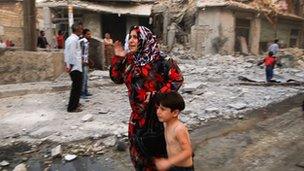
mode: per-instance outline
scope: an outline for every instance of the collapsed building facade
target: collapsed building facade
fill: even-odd
[[[276,38],[280,39],[280,42],[283,47],[298,47],[303,48],[303,6],[304,2],[297,0],[202,0],[198,1],[188,0],[176,0],[172,1],[160,0],[108,0],[104,1],[98,0],[42,0],[37,2],[37,26],[38,30],[44,30],[48,39],[51,43],[55,43],[54,36],[59,29],[68,34],[68,7],[70,2],[73,7],[74,19],[75,23],[82,22],[86,28],[91,30],[94,38],[101,39],[105,33],[109,32],[114,40],[119,40],[123,42],[126,34],[132,25],[143,25],[150,28],[157,36],[161,44],[166,45],[169,50],[173,47],[174,43],[180,43],[189,47],[199,55],[214,53],[219,53],[232,54],[235,52],[258,54],[266,50],[268,44]],[[9,36],[16,44],[16,46],[22,46],[22,0],[14,0],[0,2],[0,35],[5,39]]]
[[[202,0],[197,2],[198,12],[195,25],[192,29],[192,45],[199,54],[220,53],[232,54],[237,51],[247,54],[251,52],[256,55],[267,50],[268,43],[278,38],[282,47],[298,47],[303,48],[303,6],[304,2],[297,0],[292,1],[278,0],[247,0],[240,2],[236,1],[216,0],[214,1]]]
[[[23,40],[23,14],[22,1],[20,0],[12,0],[8,1],[0,1],[0,39],[4,41],[9,40],[10,40],[17,46],[22,46]]]

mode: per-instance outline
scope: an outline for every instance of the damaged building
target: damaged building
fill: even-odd
[[[129,30],[132,25],[144,25],[150,28],[151,24],[150,17],[151,13],[152,5],[149,0],[138,3],[138,1],[126,1],[122,0],[112,1],[111,0],[107,1],[90,0],[86,1],[77,1],[73,0],[70,5],[73,6],[74,23],[82,22],[84,26],[92,31],[93,37],[99,38],[103,38],[105,33],[110,33],[113,40],[119,40],[123,42],[126,34]],[[44,25],[52,29],[61,30],[66,33],[68,32],[68,6],[69,6],[67,1],[53,0],[40,2],[36,5],[42,15],[44,22],[49,21],[51,22]]]
[[[257,55],[267,50],[268,44],[275,39],[278,38],[282,47],[298,47],[303,48],[303,1],[297,0],[292,1],[278,0],[267,1],[265,0],[245,0],[241,1],[223,0],[217,0],[213,1],[207,0],[202,0],[197,2],[198,12],[196,18],[196,24],[192,27],[191,36],[192,46],[197,53],[202,54],[216,53],[231,54],[238,52],[245,54],[251,53]]]
[[[23,41],[23,24],[22,1],[20,0],[2,0],[4,1],[0,1],[0,39],[4,41],[10,40],[11,41],[17,46],[21,46]]]
[[[236,51],[244,54],[253,54],[257,55],[267,50],[267,45],[276,38],[280,39],[280,43],[282,47],[296,47],[303,48],[303,6],[304,2],[300,0],[202,0],[198,1],[190,0],[84,0],[37,0],[37,30],[45,30],[49,42],[54,45],[55,41],[54,36],[58,30],[63,30],[68,37],[68,7],[70,2],[73,7],[74,23],[82,22],[86,28],[91,30],[94,38],[100,41],[108,31],[114,40],[119,40],[123,42],[126,34],[132,25],[143,25],[150,28],[157,35],[159,42],[167,48],[167,50],[171,50],[175,43],[180,43],[191,49],[198,55],[212,54],[216,53],[227,54],[234,54]],[[22,48],[22,0],[1,1],[0,34],[5,40],[9,34],[14,43]]]

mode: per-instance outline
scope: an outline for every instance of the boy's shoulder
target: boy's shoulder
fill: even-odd
[[[187,131],[188,133],[188,129],[187,126],[183,123],[179,121],[179,122],[176,127],[175,130],[176,133]]]

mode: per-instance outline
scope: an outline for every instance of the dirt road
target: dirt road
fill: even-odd
[[[303,171],[304,169],[302,165],[304,161],[304,116],[300,107],[303,97],[298,95],[294,98],[288,99],[278,104],[271,105],[265,108],[249,112],[244,119],[235,121],[222,121],[210,123],[206,126],[199,129],[192,133],[194,147],[196,155],[195,158],[195,164],[198,171],[224,170],[243,171],[247,170],[272,171]]]
[[[196,129],[191,133],[191,137],[195,154],[195,167],[197,171],[254,171],[304,171],[304,116],[300,107],[299,107],[304,97],[303,95],[298,95],[276,104],[272,104],[267,107],[246,113],[243,118],[227,120],[217,120],[209,122],[206,125]],[[60,159],[54,160],[48,165],[43,157],[43,153],[50,149],[51,144],[44,144],[36,153],[32,153],[26,161],[29,171],[39,171],[47,168],[52,171],[59,170],[84,171],[88,170],[93,171],[128,171],[133,169],[129,159],[128,151],[122,152],[118,152],[113,149],[107,150],[103,155],[99,155],[92,157],[79,157],[71,162],[65,162]],[[4,148],[0,149],[0,157],[3,158],[9,156],[15,160],[9,167],[3,167],[1,168],[10,170],[15,165],[21,162],[22,156],[15,152],[25,151],[31,148],[24,145],[17,148]]]

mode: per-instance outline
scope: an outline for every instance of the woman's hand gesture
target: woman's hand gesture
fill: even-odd
[[[115,55],[121,57],[125,57],[126,53],[126,51],[124,50],[120,41],[115,41],[114,46],[114,51]]]

